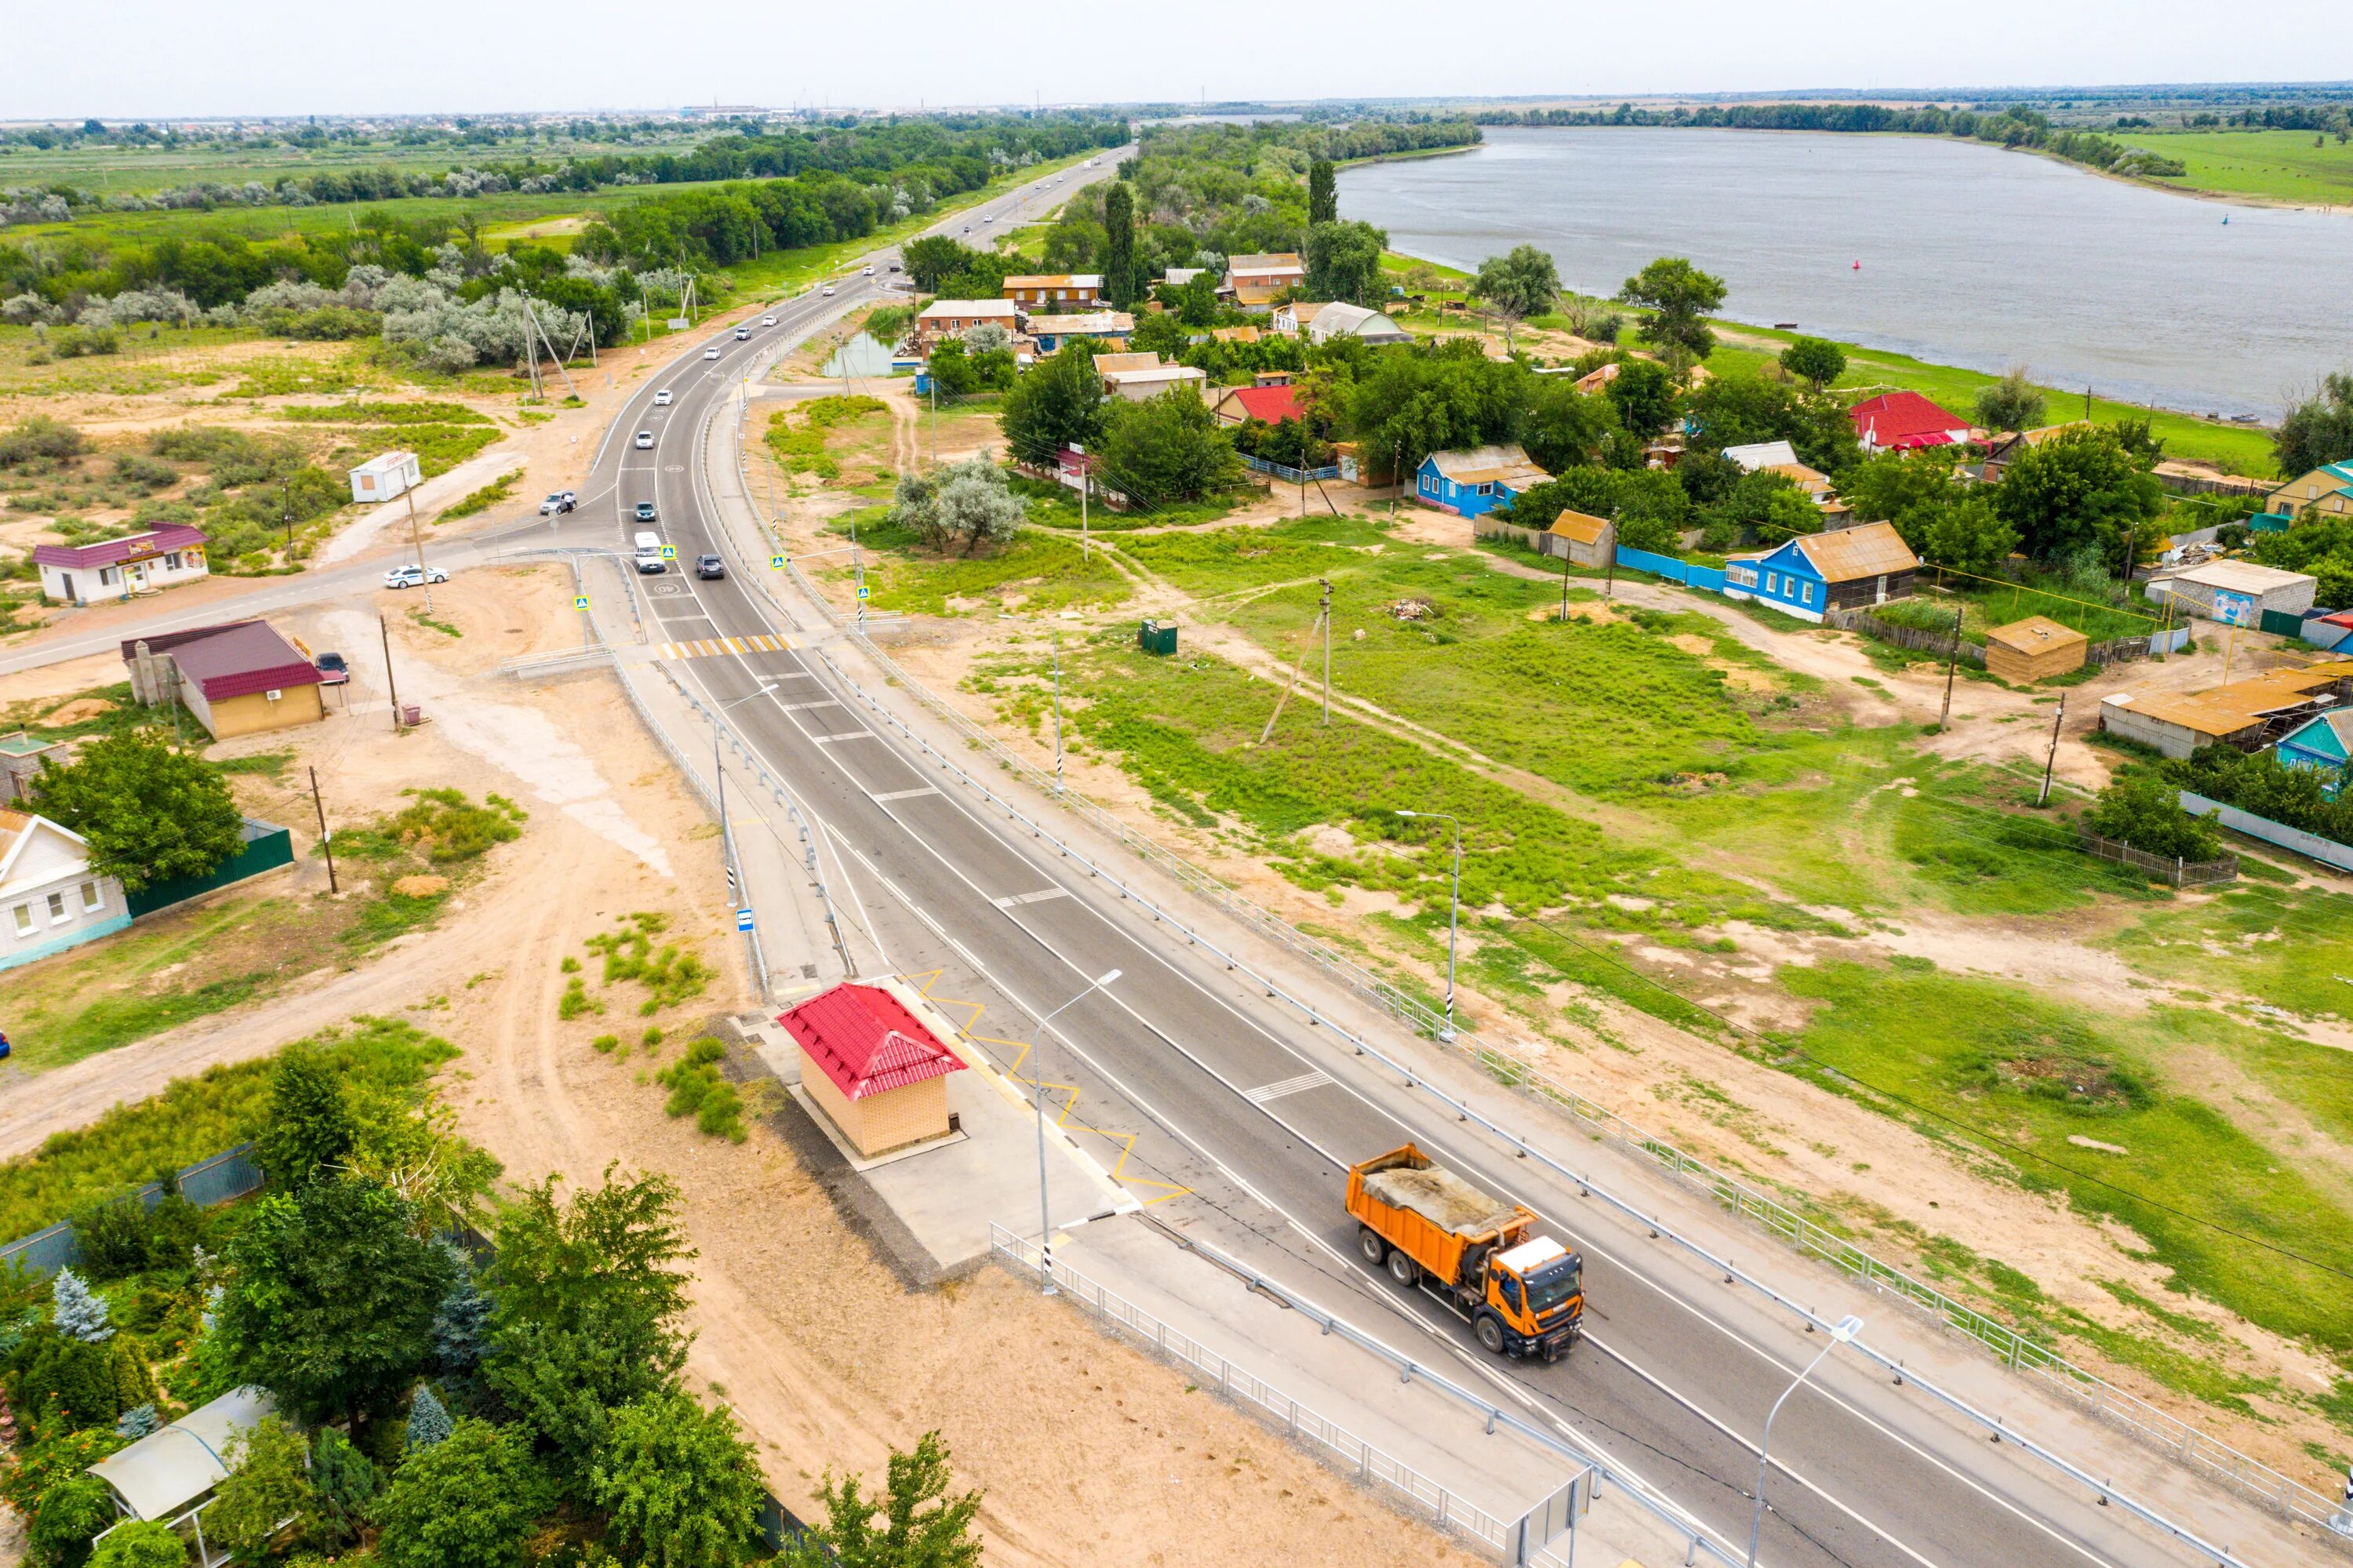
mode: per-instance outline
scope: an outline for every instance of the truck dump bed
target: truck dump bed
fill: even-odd
[[[1505,1228],[1522,1216],[1517,1205],[1498,1202],[1441,1167],[1400,1165],[1366,1172],[1361,1177],[1365,1192],[1383,1203],[1415,1213],[1443,1231],[1464,1235],[1481,1235]]]

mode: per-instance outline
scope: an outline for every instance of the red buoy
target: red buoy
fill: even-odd
[[[1859,270],[1861,264],[1858,259],[1852,264],[1853,270]]]

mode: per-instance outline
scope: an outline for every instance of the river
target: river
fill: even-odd
[[[1998,374],[2022,364],[2043,384],[2194,412],[2272,417],[2326,372],[2353,369],[2353,215],[2201,201],[2103,177],[2039,156],[1966,143],[1911,136],[1636,128],[1494,129],[1474,152],[1351,167],[1339,174],[1341,214],[1387,228],[1395,249],[1466,270],[1524,241],[1549,249],[1567,287],[1606,296],[1654,256],[1684,255],[1727,282],[1726,317],[1757,324],[1795,322],[1807,333]]]

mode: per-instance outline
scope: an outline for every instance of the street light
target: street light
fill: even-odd
[[[1452,895],[1451,906],[1448,977],[1445,1002],[1445,1021],[1439,1039],[1449,1043],[1455,1037],[1454,1020],[1456,991],[1456,966],[1459,932],[1460,877],[1461,860],[1461,823],[1459,818],[1449,813],[1399,809],[1394,813],[1400,818],[1428,817],[1442,819],[1452,824],[1454,835],[1452,874]]]
[[[1039,1241],[1041,1293],[1050,1295],[1057,1292],[1050,1276],[1050,1223],[1047,1192],[1047,1169],[1045,1161],[1044,1080],[1043,1066],[1037,1062],[1048,1026],[1059,1013],[1096,991],[1105,989],[1120,979],[1123,971],[1115,967],[1090,982],[1087,987],[1050,1012],[1038,1025],[1038,1044],[1032,1047],[1032,1063],[1035,1077],[1035,1110],[1040,1211],[1040,1237]]]
[[[1821,1351],[1776,1402],[1768,1414],[1759,1444],[1760,1465],[1752,1518],[1752,1526],[1746,1562],[1749,1568],[1755,1568],[1765,1503],[1764,1490],[1768,1462],[1767,1454],[1773,1420],[1787,1399],[1807,1382],[1816,1368],[1839,1346],[1852,1341],[1864,1326],[1862,1318],[1850,1314],[1831,1329],[1831,1342]]]

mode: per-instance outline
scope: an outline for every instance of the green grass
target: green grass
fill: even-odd
[[[510,499],[516,484],[523,478],[523,471],[518,468],[502,474],[490,483],[472,492],[447,508],[437,517],[437,522],[445,522],[477,514]]]
[[[2184,175],[2147,182],[2175,188],[2289,202],[2337,205],[2353,203],[2353,145],[2327,136],[2316,147],[2314,132],[2276,130],[2233,130],[2211,132],[2126,131],[2109,132],[2117,141],[2180,160],[2187,166]]]
[[[965,608],[951,608],[949,599],[1005,601],[1018,596],[1018,612],[1034,616],[1075,608],[1109,608],[1127,601],[1131,586],[1098,547],[1082,558],[1080,542],[1026,529],[1007,544],[984,547],[971,555],[934,553],[881,518],[879,507],[860,518],[860,544],[869,549],[865,569],[871,609],[934,615],[969,613]],[[836,566],[835,571],[845,576],[850,568]]]
[[[2138,970],[2154,977],[2191,985],[2222,986],[2310,1018],[2353,1017],[2353,897],[2316,885],[2299,888],[2241,880],[2207,901],[2154,911],[2105,943]],[[2321,1060],[2335,1065],[2342,1057],[2324,1055]],[[2332,1073],[2332,1082],[2349,1075]]]
[[[2027,1185],[2063,1192],[2081,1213],[2119,1221],[2139,1234],[2177,1287],[2193,1290],[2280,1334],[2306,1338],[2342,1356],[2353,1348],[2353,1215],[2306,1176],[2288,1139],[2268,1142],[2226,1112],[2177,1086],[2170,1068],[2187,1055],[2269,1049],[2268,1037],[2201,1011],[2158,1008],[2136,1020],[2084,1008],[2010,983],[1947,974],[1916,960],[1890,969],[1840,961],[1782,971],[1783,985],[1819,1005],[1798,1041],[1811,1056],[1867,1086],[1840,1086],[1801,1063],[1790,1069],[1868,1101],[1874,1087],[1898,1093],[1915,1107],[1882,1107],[1938,1132],[1928,1113],[1993,1132],[2022,1148],[2016,1169]],[[2107,1155],[2067,1143],[2072,1134],[2126,1148],[2126,1156]],[[2211,1219],[2237,1236],[2184,1216]]]
[[[718,132],[665,137],[659,143],[576,140],[568,136],[476,146],[455,143],[412,145],[388,142],[333,143],[322,147],[222,145],[192,141],[176,147],[100,144],[45,149],[14,144],[0,152],[0,185],[64,184],[99,194],[142,194],[206,182],[231,185],[357,170],[394,169],[403,173],[436,174],[471,164],[509,163],[532,155],[543,160],[682,152]]]

